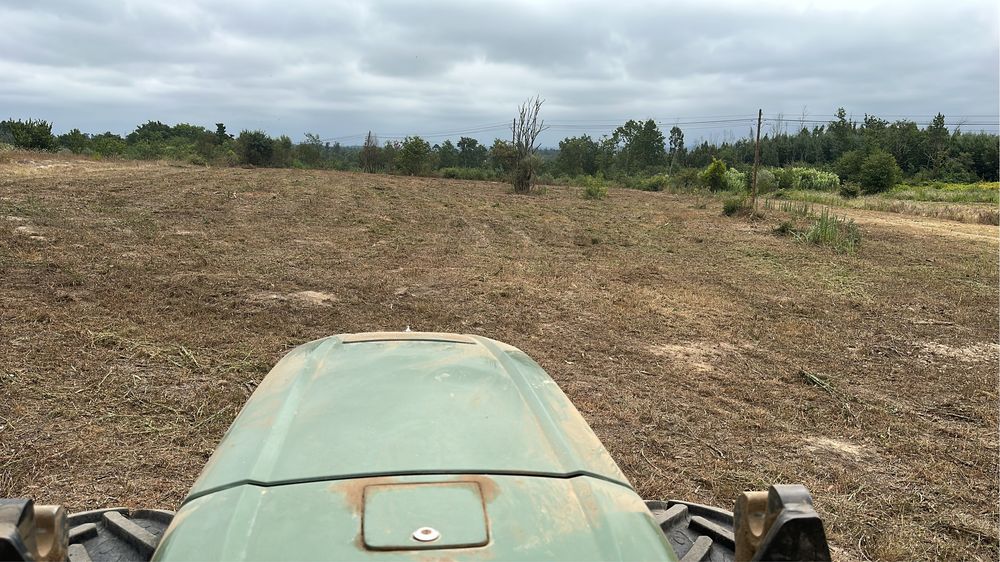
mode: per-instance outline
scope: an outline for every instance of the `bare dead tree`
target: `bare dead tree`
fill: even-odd
[[[515,193],[529,193],[534,185],[535,173],[538,167],[538,160],[536,156],[538,135],[548,128],[539,117],[540,108],[544,102],[538,95],[523,102],[518,110],[518,116],[512,121],[512,144],[516,161],[513,170],[512,182]]]
[[[376,135],[369,131],[359,155],[359,165],[364,172],[372,173],[376,172],[380,168],[379,163],[380,151]]]

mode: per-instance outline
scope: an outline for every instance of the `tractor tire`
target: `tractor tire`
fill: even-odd
[[[675,551],[681,562],[732,562],[735,554],[734,521],[733,513],[722,509],[694,503],[671,500],[666,502],[660,501],[645,501],[646,505]]]
[[[165,530],[174,516],[173,512],[161,510],[129,510],[125,508],[113,508],[71,514],[68,519],[69,533],[69,543],[68,557],[71,562],[124,562],[149,561]]]

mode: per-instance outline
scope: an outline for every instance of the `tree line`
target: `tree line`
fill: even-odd
[[[419,136],[381,140],[371,131],[361,146],[348,146],[324,141],[316,134],[306,133],[299,143],[284,135],[273,137],[262,131],[241,131],[239,135],[230,135],[222,122],[213,130],[189,124],[168,125],[155,120],[143,124],[124,137],[113,133],[87,134],[77,129],[55,136],[46,120],[8,120],[0,122],[0,142],[21,148],[56,151],[61,150],[98,157],[184,160],[200,164],[319,168],[413,175],[432,175],[469,179],[513,179],[531,173],[543,182],[589,176],[641,187],[661,185],[648,179],[666,176],[704,183],[704,172],[716,161],[743,173],[754,163],[754,140],[749,138],[713,143],[705,141],[688,148],[682,128],[674,126],[664,135],[655,120],[630,120],[597,139],[587,135],[563,138],[555,150],[524,151],[515,141],[497,138],[488,146],[469,136],[433,144]],[[811,169],[837,175],[841,181],[873,185],[873,176],[880,186],[891,185],[903,178],[960,182],[999,180],[998,135],[949,129],[940,113],[923,129],[911,120],[888,121],[871,115],[854,122],[841,107],[830,122],[790,133],[779,126],[760,137],[761,165],[776,169]]]

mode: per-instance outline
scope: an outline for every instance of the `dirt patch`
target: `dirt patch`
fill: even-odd
[[[45,241],[49,239],[42,234],[40,230],[34,226],[24,225],[14,227],[14,234],[18,236],[23,236],[35,241]]]
[[[656,355],[666,357],[679,362],[697,371],[707,372],[716,370],[719,362],[738,351],[737,347],[725,342],[688,342],[681,344],[661,344],[649,347],[649,351]]]
[[[299,305],[312,306],[329,306],[338,301],[337,296],[317,291],[307,290],[284,294],[274,293],[263,293],[252,296],[250,300],[260,302],[285,302]]]
[[[812,451],[821,451],[830,452],[852,459],[859,459],[864,453],[862,447],[856,444],[845,441],[823,437],[812,437],[806,439],[806,449]]]
[[[934,359],[948,359],[955,360],[965,363],[979,363],[988,362],[996,364],[1000,356],[1000,345],[993,343],[978,343],[957,347],[931,341],[920,344],[921,353]]]

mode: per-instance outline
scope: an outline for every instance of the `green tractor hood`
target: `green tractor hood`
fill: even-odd
[[[476,336],[407,332],[340,335],[305,344],[286,355],[262,382],[229,429],[188,496],[156,551],[156,559],[413,559],[428,558],[491,559],[672,559],[673,552],[648,510],[591,429],[551,378],[523,352],[500,342]]]

